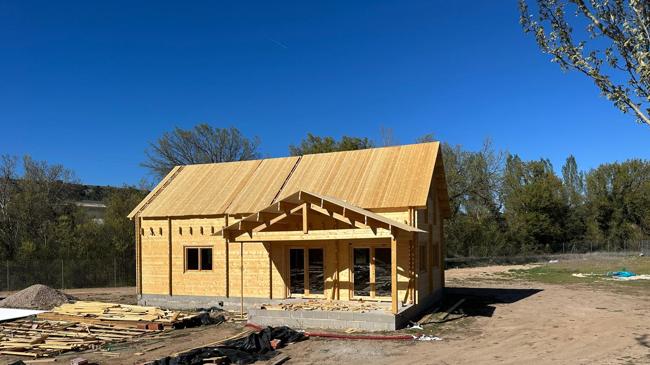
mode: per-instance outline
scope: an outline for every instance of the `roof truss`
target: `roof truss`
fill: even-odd
[[[303,233],[308,235],[307,216],[310,211],[327,216],[334,220],[345,224],[346,228],[351,227],[365,230],[370,229],[377,236],[377,229],[385,229],[393,235],[407,233],[426,232],[419,229],[379,215],[370,211],[352,205],[337,199],[303,191],[298,191],[277,202],[226,227],[216,234],[222,235],[230,241],[237,241],[237,237],[246,234],[251,238],[254,234],[272,226],[292,216],[303,216]]]

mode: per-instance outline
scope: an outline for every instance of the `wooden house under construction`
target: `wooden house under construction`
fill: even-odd
[[[194,308],[220,305],[245,308],[250,320],[262,324],[286,324],[313,327],[384,329],[395,329],[440,298],[444,284],[444,261],[443,220],[450,214],[440,143],[432,142],[419,144],[248,161],[193,165],[175,167],[129,215],[136,225],[137,289],[140,304],[177,308]],[[316,308],[301,314],[266,310],[275,305],[285,309],[295,303],[328,306],[326,315]],[[355,312],[353,308],[361,303],[370,310]],[[300,315],[300,322],[291,319]]]

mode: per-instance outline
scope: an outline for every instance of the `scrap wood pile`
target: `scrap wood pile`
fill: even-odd
[[[365,313],[366,312],[382,310],[386,310],[387,308],[376,303],[369,302],[349,303],[337,301],[328,301],[310,300],[310,301],[290,303],[270,304],[266,304],[261,307],[261,309],[272,310],[278,310],[291,311],[304,310],[311,311],[315,310],[326,311],[341,311]]]
[[[143,323],[159,324],[149,329],[160,329],[160,324],[164,327],[184,327],[189,326],[190,322],[200,321],[199,314],[195,314],[166,310],[155,307],[96,302],[78,301],[74,303],[67,303],[54,308],[49,312],[39,314],[38,318],[42,319],[72,321],[87,323],[104,323],[109,322],[114,325],[123,327],[132,328],[142,327]]]
[[[135,328],[129,329],[117,327],[106,324],[85,324],[72,322],[22,319],[9,322],[0,323],[0,355],[8,355],[32,357],[52,357],[64,352],[73,351],[81,351],[91,349],[95,349],[108,342],[120,342],[130,340],[146,334],[150,331]]]
[[[279,327],[267,327],[258,332],[251,333],[247,331],[233,337],[208,346],[192,349],[182,353],[147,363],[147,365],[183,365],[206,364],[210,363],[227,365],[228,364],[250,364],[257,361],[275,359],[274,363],[278,364],[288,359],[288,356],[279,356],[278,349],[289,344],[309,339],[304,333],[296,331],[286,326]]]

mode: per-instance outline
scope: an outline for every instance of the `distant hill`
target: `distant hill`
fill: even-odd
[[[67,196],[69,200],[77,202],[84,201],[94,201],[99,202],[103,201],[113,193],[118,191],[136,189],[133,187],[123,187],[103,186],[97,185],[75,184],[67,184]]]

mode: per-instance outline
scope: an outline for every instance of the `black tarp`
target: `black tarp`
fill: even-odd
[[[285,326],[279,327],[267,327],[256,333],[252,333],[243,338],[226,341],[224,344],[213,347],[208,347],[192,350],[175,357],[168,357],[154,361],[152,365],[198,365],[203,363],[203,359],[213,357],[226,356],[232,364],[250,364],[260,360],[268,360],[274,357],[277,353],[271,345],[271,341],[275,339],[280,341],[277,347],[279,348],[289,343],[298,342],[307,339],[307,336],[290,328]]]

